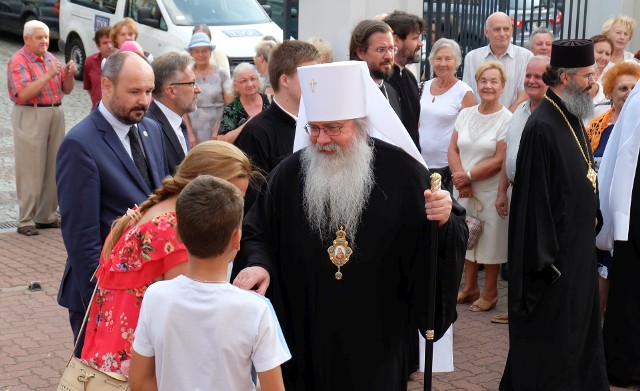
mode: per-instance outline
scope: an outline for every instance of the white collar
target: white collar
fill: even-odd
[[[494,54],[489,44],[484,47],[484,51],[483,53],[485,58],[489,56],[489,53],[498,59],[499,59],[507,55],[512,58],[515,58],[513,44],[510,43],[507,49],[503,55],[499,57]]]
[[[116,133],[121,142],[128,145],[128,142],[124,142],[127,140],[129,130],[132,125],[125,124],[119,120],[108,110],[104,105],[101,100],[98,105],[98,109],[103,116],[106,120],[112,127]]]
[[[298,117],[295,115],[289,112],[280,105],[277,101],[276,97],[274,96],[272,100],[272,103],[275,103],[280,109],[291,117],[297,122]]]
[[[171,126],[174,130],[178,130],[183,120],[179,115],[170,109],[159,100],[154,98],[154,101],[163,113],[169,122]]]

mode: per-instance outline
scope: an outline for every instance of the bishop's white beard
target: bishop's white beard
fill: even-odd
[[[343,226],[351,246],[355,248],[355,237],[362,213],[368,202],[371,190],[375,182],[372,164],[374,155],[372,146],[365,135],[359,135],[358,129],[351,145],[348,150],[344,150],[334,143],[323,146],[317,145],[309,145],[301,154],[304,188],[304,206],[307,218],[312,230],[318,234],[321,240],[330,242],[335,236],[338,227]],[[319,151],[323,149],[337,151],[332,155],[324,155]]]
[[[594,109],[594,105],[591,97],[585,89],[580,88],[573,80],[568,84],[562,99],[567,109],[567,110],[582,120],[593,118]]]

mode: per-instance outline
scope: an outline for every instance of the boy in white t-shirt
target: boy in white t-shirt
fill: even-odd
[[[174,279],[152,284],[145,293],[134,341],[129,376],[131,390],[216,390],[227,391],[255,389],[250,375],[252,364],[257,371],[262,391],[284,391],[280,365],[291,358],[274,313],[265,299],[254,293],[240,289],[226,282],[227,265],[235,256],[240,247],[243,199],[239,190],[229,182],[210,176],[203,175],[191,181],[181,192],[176,203],[177,232],[189,254],[189,272]]]

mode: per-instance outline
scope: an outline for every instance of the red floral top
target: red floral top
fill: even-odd
[[[103,371],[120,373],[124,375],[128,375],[134,332],[136,328],[143,296],[148,286],[160,278],[168,271],[180,263],[187,262],[187,254],[184,245],[177,241],[175,212],[168,212],[155,217],[150,221],[135,227],[129,228],[122,236],[113,249],[108,259],[101,258],[100,265],[96,274],[98,281],[98,288],[91,306],[81,358],[93,366]]]

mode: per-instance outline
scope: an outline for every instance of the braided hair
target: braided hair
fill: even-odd
[[[178,195],[187,184],[198,176],[203,174],[215,176],[227,180],[240,177],[251,179],[260,175],[253,169],[248,157],[238,148],[229,142],[209,140],[195,146],[186,156],[173,177],[169,176],[164,179],[161,186],[154,191],[140,206],[124,215],[115,221],[112,226],[111,232],[105,242],[101,256],[107,260],[116,244],[128,228],[138,223],[146,211],[160,202]]]

